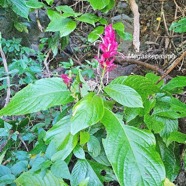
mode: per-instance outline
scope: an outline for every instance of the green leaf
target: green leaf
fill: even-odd
[[[70,101],[70,93],[67,88],[66,86],[61,79],[62,78],[47,78],[45,79],[37,80],[34,84],[30,84],[17,93],[11,100],[9,104],[4,108],[0,111],[0,116],[5,115],[21,115],[47,109],[54,106],[64,104]]]
[[[24,161],[20,161],[15,164],[11,167],[11,171],[14,175],[18,175],[23,172],[27,170],[28,166],[28,161],[22,160]]]
[[[92,43],[98,39],[103,32],[104,31],[104,27],[103,26],[99,26],[97,27],[90,33],[89,33],[88,37],[88,41]]]
[[[175,154],[174,150],[176,150],[175,148],[175,144],[172,144],[167,147],[166,145],[160,137],[157,137],[157,146],[160,152],[161,157],[165,167],[166,173],[166,177],[170,179],[172,181],[174,181],[177,176],[180,169],[179,163],[178,162],[176,158],[176,154]]]
[[[56,11],[49,9],[47,10],[47,14],[50,20],[54,20],[63,19],[61,18],[65,19],[61,14]]]
[[[170,27],[169,30],[173,30],[174,32],[181,33],[185,33],[186,31],[186,17],[184,17],[182,18],[176,22],[173,22]]]
[[[100,121],[104,113],[103,101],[99,96],[94,94],[95,93],[90,93],[86,96],[75,105],[73,109],[73,114],[71,120],[71,133],[74,134],[75,134],[84,129]]]
[[[7,185],[12,184],[15,179],[15,176],[12,174],[7,174],[0,177],[0,185],[3,186]]]
[[[10,168],[7,167],[3,165],[0,165],[0,177],[7,174],[11,174],[11,172]]]
[[[107,136],[103,143],[106,154],[111,164],[117,178],[121,186],[137,185],[144,186],[162,186],[165,178],[165,172],[163,164],[159,155],[156,151],[155,141],[154,134],[140,130],[134,127],[127,126],[122,123],[110,110],[105,109],[105,113],[102,119],[102,123],[103,123],[105,127],[107,132]]]
[[[88,162],[91,166],[97,175],[99,179],[100,179],[102,183],[105,182],[116,181],[116,178],[113,171],[112,172],[112,168],[111,168],[109,163],[109,166],[106,166],[97,162],[91,160],[87,160]]]
[[[83,181],[88,178],[89,178],[88,186],[103,186],[103,185],[100,180],[91,166],[88,162],[87,160],[78,160],[74,167],[72,171],[71,186],[76,186],[78,185]]]
[[[76,22],[69,18],[65,18],[62,16],[59,17],[56,13],[54,16],[55,17],[51,17],[51,21],[46,29],[47,32],[50,31],[54,32],[59,31],[60,33],[60,37],[63,37],[69,35],[76,27]],[[58,16],[58,20],[57,18],[58,21],[56,21],[56,17]]]
[[[44,0],[46,1],[48,5],[52,5],[54,1],[55,0]]]
[[[124,85],[124,83],[128,77],[129,76],[120,76],[116,78],[109,83],[112,84],[120,84]]]
[[[164,127],[164,123],[162,122],[157,121],[156,116],[151,115],[147,114],[144,116],[145,125],[146,124],[148,128],[148,129],[153,131],[155,133],[159,133]]]
[[[26,1],[24,0],[9,0],[12,6],[12,10],[17,14],[20,16],[28,19],[29,11],[29,9],[26,5]]]
[[[26,2],[26,6],[30,8],[37,9],[42,8],[44,5],[45,4],[36,0],[30,0]]]
[[[7,0],[1,0],[0,2],[0,6],[4,7],[2,8],[7,8],[8,7],[8,3]]]
[[[47,172],[45,176],[44,176],[40,173],[34,173],[30,171],[29,171],[27,172],[26,172],[20,175],[15,181],[16,185],[19,186],[34,186],[32,185],[39,186],[67,186],[67,184],[62,180],[64,179],[58,178],[55,176],[49,171]]]
[[[178,121],[177,119],[173,120],[175,119],[170,119],[162,117],[158,117],[157,115],[156,120],[163,123],[164,124],[164,128],[163,129],[160,133],[160,136],[165,139],[167,139],[171,133],[177,131],[178,129]]]
[[[114,24],[113,25],[114,30],[115,29],[117,33],[120,37],[121,38],[124,40],[132,40],[132,34],[131,34],[127,32],[125,32],[125,27],[123,23],[122,22],[118,22]]]
[[[171,142],[175,141],[176,142],[186,144],[186,134],[182,133],[178,131],[174,131],[176,132],[172,132],[168,138],[168,141]]]
[[[28,33],[28,31],[27,26],[23,23],[19,22],[15,22],[14,25],[15,28],[20,32],[24,32]]]
[[[60,30],[60,37],[68,36],[69,34],[75,30],[77,25],[76,26],[76,22],[71,20],[72,19],[69,19],[63,22],[64,26],[63,24],[63,29]]]
[[[94,157],[96,157],[100,154],[101,150],[101,146],[99,141],[95,136],[91,135],[90,138],[90,139],[87,144],[87,147],[90,154]]]
[[[124,36],[123,34],[121,35],[122,34],[118,35],[124,40],[127,41],[131,41],[133,38],[132,34],[127,32],[124,32]]]
[[[104,91],[112,98],[119,103],[124,106],[136,108],[139,107],[143,107],[143,104],[141,96],[133,89],[128,86],[119,84],[110,84],[104,88]]]
[[[71,175],[70,177],[70,174],[67,163],[65,161],[61,160],[57,160],[51,167],[51,170],[52,174],[59,178],[70,179]]]
[[[80,13],[76,13],[70,6],[65,5],[61,6],[57,6],[56,9],[56,10],[65,12],[63,13],[63,17],[70,17],[71,16],[76,17],[82,14]]]
[[[110,167],[110,164],[106,156],[105,152],[103,148],[101,148],[101,150],[100,154],[96,157],[95,157],[91,155],[91,156],[95,161],[101,165],[105,165],[104,166]]]
[[[95,11],[96,9],[100,10],[104,8],[108,5],[109,5],[110,1],[111,0],[99,0],[101,1],[93,0],[87,0],[91,3],[90,4],[93,8]]]
[[[2,163],[4,158],[7,151],[6,150],[2,152],[1,151],[0,158],[0,166]]]
[[[158,92],[159,90],[159,89],[155,83],[147,78],[147,77],[142,76],[138,75],[132,75],[134,76],[129,76],[124,82],[123,84],[128,86],[136,90],[141,96],[145,101],[148,96]]]
[[[162,90],[167,91],[173,92],[178,88],[182,88],[186,87],[186,76],[178,76],[174,78],[167,83],[162,89]]]
[[[124,34],[124,28],[125,30],[124,24],[122,22],[118,22],[113,24],[113,28],[117,31],[123,32]]]
[[[90,137],[90,134],[89,133],[85,131],[81,131],[80,134],[80,145],[84,145],[85,144],[89,141]]]
[[[106,13],[110,10],[115,6],[115,0],[108,0],[110,1],[108,5],[103,9],[101,11],[105,13]]]
[[[175,184],[170,181],[170,180],[166,178],[164,182],[164,186],[175,186]]]
[[[153,115],[154,115],[167,118],[170,119],[176,119],[186,117],[186,104],[183,103],[177,99],[172,97],[166,96],[162,96],[157,94],[157,98],[156,105],[154,109]]]
[[[94,26],[96,25],[94,24],[98,21],[99,21],[100,18],[93,14],[89,13],[86,13],[82,15],[79,17],[75,19],[82,22],[88,23]]]
[[[128,123],[134,119],[138,116],[140,115],[141,109],[142,108],[125,108],[124,111],[124,116],[126,123]]]
[[[57,147],[57,152],[52,155],[51,160],[54,161],[58,160],[59,159],[65,160],[70,154],[73,150],[77,144],[78,140],[78,135],[72,136],[74,135],[69,134],[68,135],[63,142],[61,142],[60,146]],[[60,143],[57,141],[61,141],[60,140],[59,136],[58,139],[56,137],[56,141],[54,140],[55,143]]]
[[[83,149],[80,145],[78,145],[74,148],[73,152],[75,156],[79,159],[85,159],[85,153]]]
[[[51,142],[50,143],[46,152],[48,158],[51,158],[53,162],[54,161],[60,159],[65,160],[70,153],[72,152],[76,145],[78,141],[78,135],[73,136],[70,132],[71,128],[70,117],[68,117],[68,116],[63,118],[59,121],[50,129],[46,132],[46,135],[44,139],[46,142],[47,143]]]

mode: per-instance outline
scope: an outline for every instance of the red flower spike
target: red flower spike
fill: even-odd
[[[102,68],[106,69],[106,71],[110,71],[114,69],[117,66],[112,62],[114,62],[114,58],[117,53],[118,45],[117,41],[116,40],[115,31],[113,29],[111,24],[105,27],[104,37],[103,35],[102,39],[102,43],[100,43],[99,47],[102,53],[101,56],[97,56],[96,58],[100,64]]]
[[[67,85],[69,85],[72,79],[66,74],[62,74],[60,77],[62,78],[64,83]]]

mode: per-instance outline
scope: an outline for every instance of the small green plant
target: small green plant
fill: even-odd
[[[87,82],[83,77],[80,71],[74,80],[66,74],[62,74],[62,78],[56,77],[41,79],[30,84],[21,90],[13,97],[8,105],[0,111],[0,116],[28,115],[52,108],[58,110],[58,114],[53,117],[52,125],[47,125],[49,129],[44,128],[44,123],[33,126],[36,129],[38,125],[43,126],[38,130],[39,134],[38,140],[28,153],[23,152],[27,167],[14,174],[12,170],[3,165],[0,166],[0,177],[2,182],[6,184],[15,183],[22,186],[39,185],[43,186],[50,185],[70,185],[75,186],[79,185],[96,186],[100,186],[116,180],[121,186],[137,185],[144,186],[161,186],[166,185],[174,180],[179,171],[181,159],[178,153],[179,142],[185,144],[186,139],[186,135],[180,132],[178,126],[178,119],[186,116],[186,105],[173,96],[174,94],[183,92],[184,87],[186,87],[186,77],[179,76],[174,78],[166,84],[162,81],[157,84],[159,77],[154,74],[150,73],[145,76],[134,75],[118,77],[105,85],[103,80],[115,66],[114,59],[117,54],[117,48],[118,46],[112,24],[105,28],[104,36],[102,36],[98,54],[96,58],[99,64],[99,73],[98,80],[94,89],[91,89]],[[8,152],[8,146],[2,148],[1,161],[5,158]],[[4,124],[4,128],[12,129],[10,125]],[[73,64],[71,65],[66,68],[71,68]],[[63,62],[63,66],[68,65]]]
[[[2,46],[2,48],[6,56],[8,65],[9,74],[11,81],[11,87],[13,87],[18,90],[20,86],[29,84],[29,83],[33,82],[38,78],[42,76],[42,62],[44,58],[44,56],[42,53],[21,45],[21,39],[15,39],[7,40],[3,38],[2,38],[1,42]],[[0,88],[1,90],[5,89],[6,91],[6,79],[7,75],[2,64],[2,60],[0,57],[0,83],[1,81]],[[29,57],[32,56],[34,57]]]
[[[185,33],[186,31],[186,17],[185,17],[181,18],[181,19],[177,21],[172,23],[169,29],[172,30],[177,33]]]

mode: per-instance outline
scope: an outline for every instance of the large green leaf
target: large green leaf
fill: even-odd
[[[135,108],[139,107],[143,107],[142,99],[140,95],[133,89],[128,86],[119,84],[110,84],[104,88],[104,91],[112,98],[116,101],[124,106]]]
[[[176,150],[175,148],[175,144],[172,144],[167,147],[165,143],[164,143],[160,137],[157,137],[157,146],[160,152],[160,154],[164,164],[166,172],[166,177],[170,179],[172,181],[174,181],[176,177],[177,176],[180,169],[179,162],[180,161],[177,161],[176,155],[174,151]]]
[[[88,178],[88,182],[87,186],[103,186],[103,185],[93,169],[87,160],[78,160],[74,167],[72,171],[71,186],[76,186],[78,185],[83,181]]]
[[[72,152],[76,145],[78,141],[78,135],[73,136],[70,132],[71,128],[70,117],[67,117],[69,116],[63,118],[59,121],[49,130],[48,130],[44,139],[47,143],[51,142],[50,143],[48,147],[45,155],[53,161],[61,159],[61,160],[65,160],[70,153]]]
[[[75,105],[73,109],[73,114],[71,120],[71,133],[74,134],[75,134],[81,130],[86,128],[92,125],[98,123],[96,122],[100,121],[104,113],[104,109],[103,102],[102,98],[101,98],[93,93],[90,93],[86,96]]]
[[[111,0],[98,0],[100,1],[94,0],[88,0],[95,11],[96,9],[100,10],[104,8],[108,5],[109,5],[110,1]]]
[[[26,1],[24,0],[10,0],[12,6],[12,10],[17,14],[22,17],[27,18],[28,18],[29,13],[29,9],[26,5]]]
[[[69,101],[70,97],[70,93],[67,88],[66,86],[60,78],[45,78],[47,79],[42,79],[37,81],[33,84],[30,84],[17,93],[11,100],[9,104],[4,108],[0,111],[0,116],[3,115],[21,115],[47,109],[54,106],[63,104]]]
[[[150,132],[146,132],[138,129],[137,128],[124,125],[112,112],[106,109],[102,121],[105,127],[107,132],[107,136],[103,143],[106,154],[111,164],[119,182],[121,186],[132,186],[136,185],[143,186],[162,186],[165,178],[165,170],[163,164],[159,155],[156,151],[155,146],[155,140],[154,136]]]
[[[20,175],[15,181],[15,182],[17,186],[67,186],[67,184],[62,180],[64,179],[58,178],[51,173],[52,172],[47,172],[45,176],[42,175],[44,174],[38,173],[34,173],[30,171],[29,171],[27,172],[26,172]]]

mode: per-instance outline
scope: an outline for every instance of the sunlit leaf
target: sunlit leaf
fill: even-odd
[[[104,88],[104,91],[112,98],[119,103],[124,106],[136,108],[139,107],[143,107],[143,104],[141,96],[133,89],[128,86],[119,84],[110,84]]]
[[[28,85],[20,91],[13,97],[8,105],[0,111],[0,115],[21,115],[47,109],[54,106],[63,104],[69,101],[70,97],[70,93],[67,88],[66,86],[60,78],[48,78],[44,79],[38,80],[33,84]]]
[[[136,128],[124,125],[112,112],[106,109],[102,122],[105,127],[107,132],[107,136],[103,143],[106,154],[110,162],[118,180],[121,186],[127,186],[131,185],[150,186],[162,186],[165,178],[165,170],[163,164],[159,155],[156,150],[155,138],[153,134],[148,132],[143,131]]]
[[[102,117],[104,113],[103,101],[99,96],[94,94],[95,93],[90,93],[86,96],[75,105],[73,109],[73,114],[71,120],[71,133],[74,134],[75,134],[81,130],[86,128],[92,125],[97,123]]]

